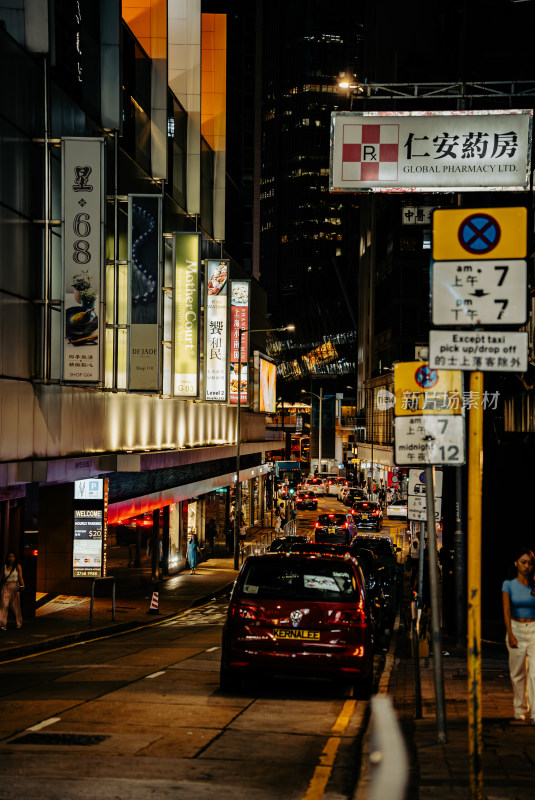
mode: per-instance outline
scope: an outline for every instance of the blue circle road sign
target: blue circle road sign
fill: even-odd
[[[424,388],[431,388],[438,382],[438,372],[427,364],[425,364],[418,368],[415,374],[415,379],[418,385]]]
[[[461,246],[471,254],[478,255],[488,253],[496,247],[501,237],[501,231],[500,226],[496,219],[489,215],[481,213],[477,213],[468,217],[461,223],[458,233],[458,238]]]

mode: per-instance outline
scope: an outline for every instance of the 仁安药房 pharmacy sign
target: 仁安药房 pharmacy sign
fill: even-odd
[[[456,192],[489,190],[529,191],[530,160],[533,111],[528,109],[500,111],[380,112],[332,112],[331,120],[330,190],[357,192],[434,191]]]

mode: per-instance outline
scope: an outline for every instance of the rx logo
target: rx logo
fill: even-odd
[[[368,144],[362,146],[362,161],[367,162],[378,161],[378,155],[377,150],[375,145]]]
[[[438,372],[427,364],[425,364],[418,368],[415,374],[415,380],[419,386],[425,389],[432,388],[438,381]]]

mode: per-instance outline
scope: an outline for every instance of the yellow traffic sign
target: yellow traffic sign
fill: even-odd
[[[500,208],[438,209],[433,212],[433,259],[437,261],[460,260],[525,258],[527,253],[527,209],[523,207]]]
[[[438,370],[430,366],[427,362],[416,361],[394,363],[394,393],[395,399],[394,412],[395,416],[434,415],[460,415],[463,411],[462,371],[458,370]]]

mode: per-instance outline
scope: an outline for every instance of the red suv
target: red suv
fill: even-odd
[[[220,683],[223,691],[237,688],[241,679],[264,673],[292,673],[297,676],[342,678],[353,683],[360,697],[369,697],[373,679],[373,618],[366,599],[363,574],[355,558],[341,559],[335,556],[282,553],[269,553],[262,555],[249,557],[242,567],[232,593],[223,632]]]

